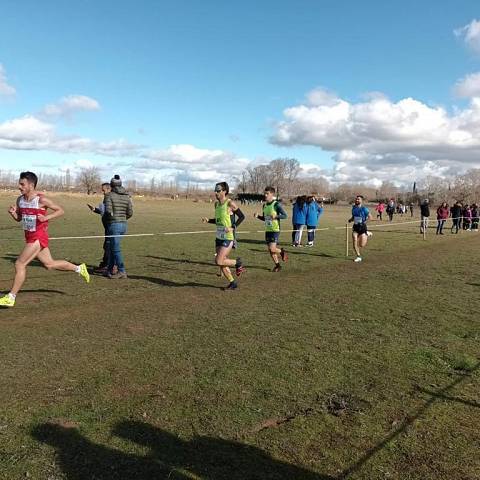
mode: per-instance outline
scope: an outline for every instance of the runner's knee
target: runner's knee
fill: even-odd
[[[19,259],[18,258],[15,262],[15,268],[17,271],[20,270],[25,269],[27,265],[26,263]]]

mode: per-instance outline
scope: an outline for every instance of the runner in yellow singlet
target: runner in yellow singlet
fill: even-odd
[[[236,276],[240,276],[245,270],[240,257],[235,260],[227,258],[235,244],[235,228],[239,226],[244,219],[244,215],[235,203],[228,197],[229,191],[229,185],[225,182],[220,182],[215,185],[215,194],[216,198],[215,207],[215,218],[210,219],[205,217],[201,219],[205,223],[211,223],[216,225],[216,253],[215,262],[220,268],[223,274],[230,283],[225,289],[230,290],[236,289],[238,286],[231,272],[230,267],[235,267]]]
[[[265,203],[264,201],[262,215],[255,213],[254,217],[264,222],[265,226],[265,240],[268,246],[270,255],[275,265],[272,271],[277,273],[282,269],[279,261],[279,256],[285,263],[288,259],[287,252],[282,248],[278,248],[280,229],[280,220],[287,218],[287,215],[280,202],[275,199],[275,187],[266,187],[264,193]]]

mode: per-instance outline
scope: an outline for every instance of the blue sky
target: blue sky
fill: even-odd
[[[292,157],[334,180],[383,181],[388,173],[377,170],[371,156],[382,155],[383,164],[408,163],[422,175],[479,167],[472,159],[463,162],[451,144],[439,151],[421,127],[418,139],[400,145],[389,143],[390,135],[381,136],[371,118],[366,120],[371,136],[359,142],[333,142],[317,129],[327,121],[341,128],[355,123],[355,135],[358,139],[358,118],[371,101],[368,92],[381,92],[395,112],[400,100],[410,98],[432,109],[442,108],[452,123],[458,110],[469,112],[476,90],[468,95],[455,94],[454,84],[480,69],[474,28],[470,45],[467,34],[453,32],[480,18],[478,2],[470,1],[343,1],[249,1],[236,2],[203,0],[147,1],[3,1],[0,34],[0,62],[6,84],[16,91],[0,95],[0,169],[34,168],[51,172],[90,163],[101,167],[107,176],[114,167],[131,176],[165,178],[174,175],[200,181],[212,181],[219,175],[237,174],[245,165],[282,156]],[[334,111],[306,101],[309,92],[320,87],[330,90],[331,102],[346,102],[356,112],[340,125]],[[75,95],[95,100],[99,108],[76,107],[57,115],[44,115],[45,105],[54,105]],[[98,144],[120,141],[132,145],[128,152],[98,148]],[[81,146],[54,145],[60,137],[87,139]],[[39,122],[17,122],[13,139],[11,120],[34,116]],[[428,156],[413,147],[419,143],[429,143]],[[294,116],[283,115],[287,108],[297,109]],[[284,134],[280,140],[277,132],[282,121]],[[17,142],[35,137],[33,142]]]

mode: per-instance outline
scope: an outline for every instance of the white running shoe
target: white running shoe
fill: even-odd
[[[359,263],[357,262],[362,262],[362,257],[358,256],[354,259],[354,262]]]

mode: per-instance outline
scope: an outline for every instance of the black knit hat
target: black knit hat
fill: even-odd
[[[121,187],[122,185],[122,180],[121,180],[119,175],[113,175],[115,176],[111,179],[110,184],[112,188],[117,187]]]

